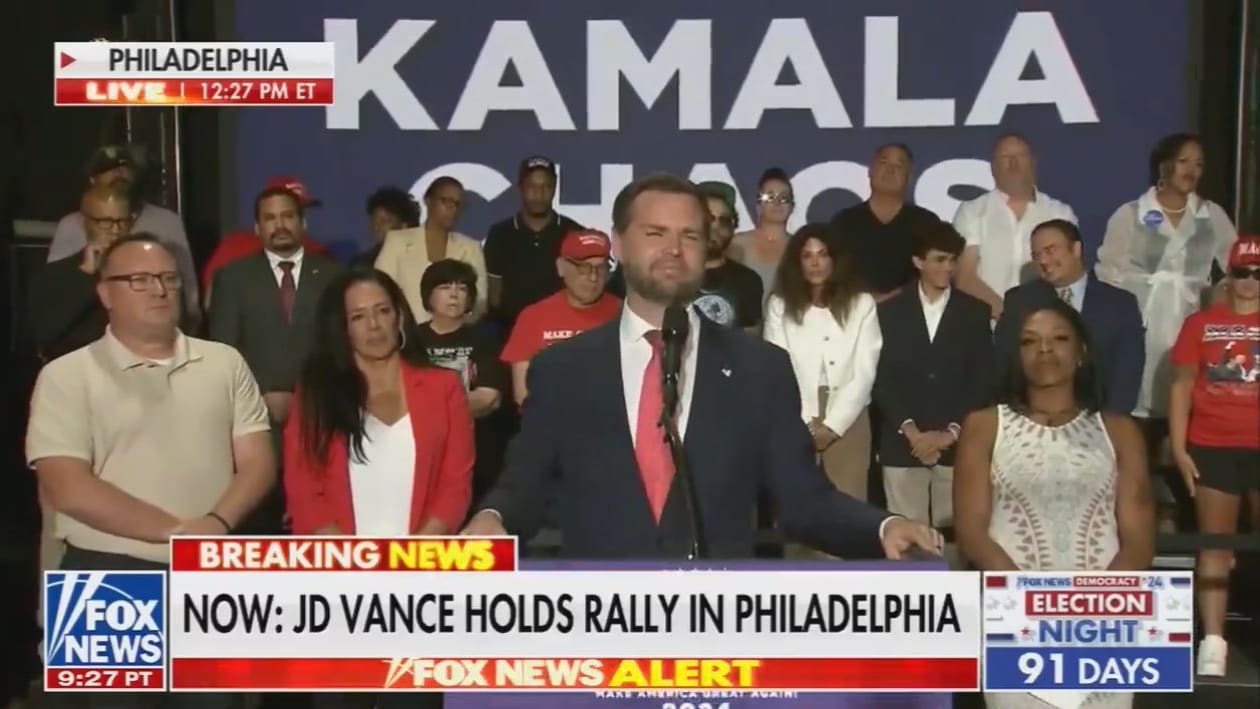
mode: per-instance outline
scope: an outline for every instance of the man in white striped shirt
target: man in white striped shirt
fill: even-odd
[[[1039,191],[1036,185],[1036,163],[1030,144],[1020,134],[1008,133],[996,140],[991,161],[995,189],[960,205],[953,221],[955,228],[966,240],[966,247],[958,263],[957,287],[991,306],[991,320],[996,321],[1002,310],[1003,295],[1007,290],[1037,277],[1029,246],[1031,233],[1039,224],[1058,217],[1077,224],[1077,217],[1070,206]]]

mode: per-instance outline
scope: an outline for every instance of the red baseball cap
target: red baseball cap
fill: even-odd
[[[1229,268],[1255,266],[1260,265],[1260,236],[1250,235],[1242,235],[1230,248],[1228,263]]]
[[[294,177],[279,176],[269,179],[263,189],[268,189],[281,188],[289,191],[296,195],[304,208],[322,206],[322,201],[312,198],[308,189],[304,182]]]
[[[591,258],[601,258],[608,259],[611,254],[611,244],[608,236],[602,232],[595,230],[568,231],[562,243],[560,254],[563,258],[574,260],[583,260]]]

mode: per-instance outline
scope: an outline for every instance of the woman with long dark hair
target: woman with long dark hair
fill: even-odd
[[[457,533],[469,505],[474,457],[473,422],[463,384],[457,372],[429,365],[414,320],[401,289],[384,273],[370,268],[354,268],[339,276],[321,295],[317,316],[318,329],[298,383],[293,410],[285,430],[284,477],[288,509],[295,534],[351,534],[375,536],[435,535]]]
[[[764,339],[788,351],[800,389],[803,418],[810,430],[827,476],[837,488],[859,499],[866,500],[871,441],[871,430],[867,411],[882,346],[882,338],[874,298],[864,290],[833,226],[816,222],[803,227],[788,241],[766,309]]]
[[[971,414],[964,424],[956,452],[954,496],[956,534],[960,552],[979,569],[991,571],[1041,571],[1140,570],[1148,568],[1154,556],[1154,514],[1143,435],[1131,417],[1100,412],[1101,394],[1085,324],[1073,307],[1057,300],[1029,313],[1020,324],[1020,340],[997,406]],[[985,697],[989,707],[1031,709],[1053,706],[1032,695],[1004,694]],[[1092,708],[1122,709],[1132,706],[1131,693],[1093,694],[1085,704]]]

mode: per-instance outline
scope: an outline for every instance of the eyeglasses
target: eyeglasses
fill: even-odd
[[[1235,267],[1230,269],[1230,275],[1235,279],[1244,279],[1249,278],[1255,280],[1260,281],[1260,267]]]
[[[788,192],[781,192],[779,193],[760,193],[758,197],[759,204],[767,204],[792,205],[794,202],[793,195]]]
[[[94,224],[103,228],[115,231],[121,231],[125,229],[133,222],[133,218],[129,216],[122,218],[98,217],[88,215],[84,215],[86,219],[90,221]]]
[[[580,276],[588,278],[595,276],[606,276],[610,269],[608,263],[593,264],[578,260],[570,259],[566,259],[577,271]]]
[[[131,290],[137,292],[151,291],[155,283],[160,283],[165,291],[176,290],[182,286],[182,278],[178,272],[169,271],[160,273],[140,272],[110,276],[103,279],[107,281],[126,282]]]

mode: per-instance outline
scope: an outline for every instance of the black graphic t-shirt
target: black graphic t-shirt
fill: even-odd
[[[499,345],[467,325],[446,335],[433,332],[430,322],[418,326],[421,341],[432,363],[458,371],[468,390],[484,387],[498,389],[504,402],[510,400],[510,381],[506,367],[499,359]],[[473,497],[474,505],[493,486],[501,469],[510,426],[507,409],[502,406],[498,410],[474,421],[476,458],[473,482]]]
[[[758,325],[762,319],[763,286],[760,277],[750,268],[742,264],[728,259],[722,265],[706,270],[700,293],[694,304],[697,310],[714,322],[727,326],[750,327]]]
[[[431,362],[435,365],[451,369],[459,373],[467,391],[481,387],[495,388],[505,395],[508,389],[508,377],[506,369],[498,359],[497,349],[487,340],[466,325],[450,333],[440,334],[432,330],[430,322],[419,326],[422,341]]]

